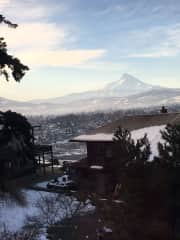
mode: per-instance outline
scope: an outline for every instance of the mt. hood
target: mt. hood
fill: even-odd
[[[156,89],[163,89],[162,87],[154,85],[147,84],[130,75],[126,73],[125,74],[124,73],[120,79],[120,80],[112,82],[108,84],[103,88],[99,90],[93,91],[87,91],[80,93],[74,93],[61,97],[54,98],[43,100],[36,100],[36,103],[48,102],[49,103],[61,103],[65,104],[70,103],[78,100],[97,99],[103,98],[118,97],[123,97],[137,94]]]
[[[103,111],[116,110],[122,109],[143,107],[168,105],[173,104],[180,104],[180,89],[174,89],[162,87],[145,83],[132,76],[128,74],[124,74],[119,80],[108,84],[103,88],[99,90],[93,91],[88,91],[80,93],[74,93],[61,97],[46,99],[35,100],[26,102],[21,102],[0,98],[0,109],[3,111],[10,110],[19,112],[25,114],[29,115],[52,114],[63,114],[83,112]]]
[[[132,95],[147,91],[154,89],[159,89],[162,87],[158,86],[147,84],[132,76],[128,74],[123,74],[123,75],[120,79],[120,80],[113,82],[105,86],[104,91],[106,92],[106,96],[107,94],[114,97],[119,97]]]

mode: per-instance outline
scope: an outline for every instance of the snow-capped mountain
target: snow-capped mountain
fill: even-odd
[[[159,105],[180,104],[180,89],[172,89],[148,84],[128,74],[124,74],[119,80],[108,84],[103,88],[99,90],[95,91],[90,91],[79,93],[75,93],[60,97],[42,100],[37,100],[26,102],[21,102],[0,98],[0,109],[3,111],[10,109],[21,113],[30,115],[49,114],[62,114],[82,112],[91,112],[100,110],[103,111],[123,109],[128,108],[132,108],[154,106]]]
[[[42,100],[34,100],[31,102],[36,103],[48,103],[58,103],[65,104],[80,100],[97,99],[101,98],[118,97],[122,97],[136,94],[148,91],[154,89],[162,89],[162,87],[145,83],[134,77],[126,73],[122,75],[122,77],[117,81],[115,81],[108,84],[103,88],[99,90],[93,91],[87,91],[79,93],[74,93],[66,95],[66,96],[48,99]]]
[[[113,82],[105,86],[104,90],[108,95],[113,96],[119,97],[133,95],[131,94],[136,94],[154,89],[158,89],[162,87],[159,86],[151,85],[143,82],[136,78],[128,74],[123,74],[123,75],[120,79],[120,80]]]

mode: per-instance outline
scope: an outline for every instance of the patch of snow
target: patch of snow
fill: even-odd
[[[11,206],[3,204],[3,208],[1,205],[0,208],[0,231],[4,224],[5,224],[8,230],[9,229],[11,231],[17,231],[21,229],[24,225],[25,221],[27,215],[31,216],[36,215],[37,212],[36,203],[41,196],[50,195],[53,193],[44,192],[40,192],[31,190],[24,190],[23,192],[27,200],[27,205],[25,206],[14,205],[14,204]]]
[[[161,137],[161,133],[159,132],[165,129],[165,125],[161,125],[159,126],[155,126],[144,128],[140,128],[142,129],[135,130],[131,132],[132,136],[132,138],[136,140],[143,137],[146,133],[149,140],[151,148],[151,152],[152,152],[149,160],[153,160],[154,156],[158,156],[158,142],[164,143],[162,142],[164,142],[162,138]]]
[[[55,165],[57,164],[53,165],[54,168],[59,168],[60,170],[63,166],[59,164],[60,165]]]
[[[66,164],[69,164],[79,162],[79,160],[71,160],[63,159],[65,160],[60,160],[58,161],[61,166],[63,166],[64,162]]]
[[[108,227],[104,226],[103,228],[104,232],[108,233],[112,233],[112,229]]]
[[[66,152],[60,156],[71,156],[72,154],[73,153]]]
[[[103,168],[103,166],[99,165],[91,165],[90,167],[91,169],[95,169],[102,170]]]
[[[114,203],[119,203],[117,204],[123,203],[125,203],[121,200],[116,199],[118,200],[113,200]]]
[[[72,140],[79,141],[101,141],[105,142],[108,141],[112,141],[114,136],[114,134],[107,134],[103,133],[99,133],[97,134],[81,135],[77,137],[76,137]]]
[[[43,163],[47,164],[51,164],[51,161],[47,160],[44,160],[44,163],[43,160],[40,160],[40,164],[44,164]]]
[[[44,188],[45,188],[46,190],[48,182],[49,181],[43,181],[45,182],[40,182],[34,185],[37,187]]]
[[[58,194],[51,192],[42,192],[31,190],[23,190],[23,192],[25,196],[27,201],[27,205],[23,206],[20,206],[14,203],[13,205],[6,204],[6,202],[0,199],[0,231],[4,229],[3,228],[5,225],[8,231],[15,232],[21,230],[21,228],[25,225],[26,217],[29,216],[37,216],[38,212],[38,209],[36,205],[37,203],[42,197],[47,196],[52,197],[50,196],[55,196]],[[62,209],[60,209],[60,217],[63,219],[66,215],[67,217],[67,212],[68,210],[70,215],[71,214],[73,208],[75,211],[79,203],[75,198],[72,205],[72,199],[62,194],[62,200],[66,202],[70,209],[65,209],[62,204]],[[91,204],[90,200],[87,200],[85,206],[81,205],[80,213],[84,213],[95,210],[95,206]],[[42,234],[41,238],[37,238],[40,240],[45,240],[45,234]]]

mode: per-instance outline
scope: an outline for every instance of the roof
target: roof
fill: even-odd
[[[174,124],[180,124],[180,113],[167,113],[163,114],[159,113],[160,114],[143,115],[139,115],[122,117],[121,119],[112,122],[96,129],[86,134],[78,136],[70,140],[73,142],[112,142],[114,134],[119,126],[120,126],[131,131],[143,128],[147,128],[148,127],[165,125],[169,123]]]

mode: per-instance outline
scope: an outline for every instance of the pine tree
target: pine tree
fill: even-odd
[[[146,134],[141,138],[136,141],[133,140],[130,131],[126,129],[119,127],[115,133],[114,136],[115,149],[114,150],[115,158],[117,162],[120,166],[125,167],[131,164],[139,164],[137,163],[143,164],[143,165],[147,163],[147,159],[148,160],[151,153],[150,147],[150,143],[149,142]]]
[[[5,42],[3,37],[0,37],[0,75],[4,76],[7,81],[8,81],[10,77],[9,72],[10,71],[15,81],[19,82],[25,74],[26,71],[30,69],[25,65],[24,64],[23,65],[19,59],[8,54],[6,41]],[[8,27],[15,28],[19,25],[12,23],[8,20],[2,15],[0,15],[0,24],[3,23],[8,25]],[[8,71],[7,69],[8,67]]]
[[[7,168],[8,162],[11,166],[11,171],[15,170],[16,172],[17,165],[20,165],[16,162],[21,162],[22,166],[33,166],[34,162],[33,145],[33,141],[32,128],[31,126],[25,117],[15,112],[8,111],[4,113],[1,113],[0,120],[1,127],[0,134],[0,182],[1,186],[0,188],[5,188],[4,184],[8,178],[8,176],[10,173],[10,169],[8,170]]]
[[[4,166],[8,164],[5,160],[4,153],[4,148],[6,153],[8,152],[7,147],[10,142],[12,143],[12,138],[16,139],[18,143],[19,149],[19,154],[23,156],[24,160],[27,157],[33,157],[33,153],[31,147],[32,146],[29,142],[31,138],[29,135],[30,131],[29,125],[27,123],[26,119],[19,115],[11,112],[3,113],[0,112],[0,186],[1,190],[8,190],[4,188],[6,179],[4,170]],[[19,82],[25,74],[27,70],[29,70],[28,66],[22,64],[19,59],[9,54],[7,49],[7,45],[3,37],[0,37],[0,77],[3,76],[8,82],[10,78],[10,72],[12,77],[15,81]],[[15,28],[19,25],[13,23],[8,20],[2,15],[0,13],[0,24],[6,24],[8,27]],[[17,194],[9,189],[8,191],[18,200]],[[11,156],[11,160],[14,159],[14,156]],[[1,125],[3,127],[1,130]]]
[[[137,185],[139,185],[139,181],[142,182],[145,174],[145,166],[147,165],[150,154],[151,154],[150,145],[146,134],[141,138],[136,141],[132,139],[132,137],[130,131],[126,129],[119,127],[115,133],[114,136],[113,157],[109,167],[111,175],[111,181],[112,187],[113,189],[116,184],[123,183],[123,187],[124,186],[131,188],[132,184],[133,179],[137,179]]]
[[[171,217],[172,235],[172,239],[178,239],[177,235],[178,236],[180,236],[179,225],[177,221],[179,217],[180,211],[180,204],[179,206],[180,198],[180,190],[179,192],[180,180],[179,172],[180,170],[179,166],[180,160],[180,123],[179,125],[175,124],[174,125],[170,124],[168,124],[163,132],[162,130],[161,132],[162,138],[164,141],[164,143],[160,143],[158,144],[159,152],[159,157],[155,159],[158,163],[159,166],[163,169],[167,168],[167,174],[166,178],[168,179],[168,183],[167,185],[169,189],[169,195],[167,198],[170,204],[171,208]]]
[[[164,143],[158,143],[159,155],[160,156],[156,159],[162,164],[167,164],[170,166],[176,167],[177,165],[180,161],[180,125],[176,125],[168,124],[163,132],[162,130],[161,132],[162,138],[164,141]]]

